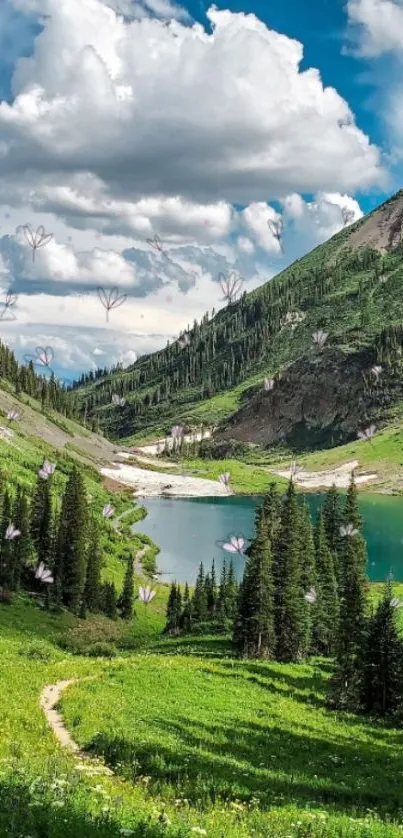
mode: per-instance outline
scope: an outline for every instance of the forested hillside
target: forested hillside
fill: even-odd
[[[264,377],[277,379],[298,362],[300,372],[314,363],[313,378],[317,373],[321,359],[332,358],[338,370],[345,369],[348,379],[352,368],[357,368],[358,392],[353,388],[355,398],[362,399],[372,366],[382,366],[384,389],[382,396],[365,401],[364,414],[371,418],[372,406],[382,422],[389,409],[401,399],[399,366],[402,341],[403,293],[403,247],[395,229],[403,207],[403,192],[397,195],[365,219],[361,220],[292,265],[272,280],[211,317],[207,314],[177,341],[158,352],[141,358],[130,368],[98,377],[91,373],[74,386],[71,398],[77,400],[78,409],[86,421],[98,422],[108,435],[115,439],[168,430],[173,421],[192,424],[226,419],[258,392],[262,391]],[[352,419],[344,423],[330,424],[323,442],[346,441],[351,433]],[[281,419],[279,429],[262,442],[271,442],[292,435],[301,418],[296,415],[285,435]],[[294,396],[300,404],[310,383],[306,379],[304,392],[294,379]],[[239,436],[245,438],[241,420]],[[352,398],[346,412],[353,408]]]

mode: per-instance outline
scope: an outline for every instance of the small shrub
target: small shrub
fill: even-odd
[[[105,644],[107,645],[117,643],[121,637],[121,629],[118,623],[112,621],[101,615],[97,615],[78,623],[67,631],[62,636],[58,642],[61,647],[74,654],[88,654],[87,650],[97,644]]]
[[[29,659],[38,660],[45,662],[51,661],[54,657],[51,650],[45,644],[39,643],[31,644],[26,647],[22,648],[19,652],[20,655]]]
[[[99,641],[94,643],[83,649],[82,654],[92,657],[99,657],[112,658],[116,657],[118,650],[113,644],[105,642]]]

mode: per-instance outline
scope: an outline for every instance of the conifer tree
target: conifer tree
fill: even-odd
[[[31,506],[31,514],[30,531],[32,540],[37,556],[38,561],[43,561],[46,566],[51,566],[53,555],[53,538],[54,536],[53,529],[52,495],[51,491],[52,479],[44,480],[38,477]]]
[[[341,575],[340,564],[340,552],[342,544],[340,529],[343,523],[343,514],[340,502],[339,493],[334,483],[326,494],[323,506],[323,520],[326,538],[329,547],[333,556],[335,571],[338,583],[340,580]]]
[[[22,583],[23,587],[28,581],[28,570],[34,566],[34,549],[31,538],[30,531],[30,512],[28,500],[26,493],[19,489],[17,493],[13,515],[13,517],[16,528],[20,530],[21,535],[13,542],[13,588],[17,591]]]
[[[168,634],[175,635],[179,634],[180,628],[182,608],[182,599],[180,587],[174,580],[171,585],[167,606],[166,616],[167,618],[165,630]]]
[[[202,622],[206,620],[207,616],[207,602],[205,586],[205,577],[203,563],[201,563],[196,581],[192,602],[192,614],[195,622]]]
[[[103,587],[102,594],[102,609],[106,616],[113,620],[116,620],[118,615],[117,608],[117,594],[115,586],[113,582],[111,583],[105,583]]]
[[[186,581],[185,585],[183,599],[183,607],[182,612],[180,618],[180,628],[184,633],[188,633],[191,631],[192,623],[192,607],[188,583]]]
[[[400,603],[393,595],[390,579],[385,585],[383,597],[372,617],[370,618],[360,665],[361,675],[360,693],[361,705],[366,712],[372,713],[383,716],[394,714],[402,706],[403,682],[403,644],[397,624],[397,607]]]
[[[119,599],[119,606],[120,616],[125,620],[131,620],[133,616],[134,590],[134,563],[132,555],[129,553],[127,560],[127,566],[121,595]]]
[[[218,615],[220,620],[225,620],[226,616],[226,609],[227,587],[227,572],[226,561],[224,557],[221,573],[218,595],[217,602],[217,607]]]
[[[327,656],[334,654],[339,613],[336,575],[334,565],[333,555],[328,545],[325,532],[323,512],[319,512],[316,523],[315,532],[316,581],[315,586],[317,597],[316,602],[312,605],[313,625],[312,651],[316,654]]]
[[[207,607],[207,613],[209,616],[213,616],[216,610],[217,588],[216,583],[215,562],[213,558],[212,566],[210,574],[207,574],[205,578],[205,591]]]
[[[276,483],[272,482],[269,486],[269,488],[263,499],[263,513],[268,533],[272,546],[274,546],[278,535],[280,525],[282,504]]]
[[[275,560],[273,564],[275,591],[274,599],[275,613],[276,658],[281,661],[297,661],[305,654],[307,638],[307,618],[306,613],[309,606],[304,597],[302,581],[301,559],[300,520],[295,488],[292,480],[290,480],[282,508],[280,528],[275,551]]]
[[[6,489],[3,499],[2,515],[0,535],[0,585],[9,591],[12,589],[13,575],[12,561],[13,549],[12,541],[4,539],[7,528],[11,524],[12,508],[12,504],[9,491]]]
[[[83,601],[85,608],[92,613],[96,613],[101,608],[101,563],[102,565],[101,553],[99,545],[98,528],[96,520],[92,519],[90,523],[90,537],[87,550],[86,578],[83,596]]]
[[[235,616],[237,606],[238,588],[237,580],[236,579],[233,559],[231,559],[228,567],[226,589],[226,614],[229,619],[233,620]]]
[[[343,526],[354,525],[354,532],[343,537],[343,546],[340,554],[342,573],[339,589],[340,603],[340,614],[336,646],[337,668],[332,680],[333,702],[342,707],[356,707],[359,687],[358,676],[358,665],[363,646],[367,605],[368,584],[366,574],[366,545],[360,531],[361,520],[359,512],[357,494],[353,478],[347,494],[344,516]]]
[[[273,657],[275,644],[273,598],[272,552],[264,521],[264,516],[257,511],[256,518],[256,534],[250,547],[239,592],[237,611],[235,618],[233,640],[240,654],[244,657],[269,658]]]
[[[309,507],[304,497],[299,505],[299,525],[301,585],[304,597],[306,593],[316,586],[316,561],[313,528]],[[304,598],[304,606],[301,610],[301,635],[303,633],[303,641],[301,649],[301,656],[307,654],[311,646],[313,622],[313,616],[312,609]]]
[[[73,613],[78,613],[86,581],[87,546],[86,544],[88,524],[88,511],[82,474],[75,467],[68,478],[63,498],[57,541],[57,552],[55,564],[55,573],[62,601]]]

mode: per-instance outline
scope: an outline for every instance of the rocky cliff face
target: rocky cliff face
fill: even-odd
[[[290,366],[275,384],[272,391],[266,392],[262,386],[226,424],[219,428],[214,440],[221,442],[232,440],[249,442],[264,446],[285,442],[297,448],[311,448],[326,447],[343,443],[353,438],[374,419],[380,406],[384,406],[392,398],[380,385],[370,384],[371,377],[370,370],[374,362],[371,354],[363,352],[355,355],[344,355],[339,351],[321,353],[314,357],[301,359]]]

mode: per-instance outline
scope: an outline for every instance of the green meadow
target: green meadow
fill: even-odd
[[[257,836],[276,838],[332,838],[339,835],[354,838],[394,838],[402,833],[403,812],[401,790],[403,771],[402,732],[356,716],[332,712],[324,706],[329,664],[318,660],[298,666],[236,661],[226,638],[195,637],[178,641],[161,637],[168,588],[158,585],[158,595],[148,609],[138,602],[133,625],[104,621],[103,636],[108,636],[107,622],[118,652],[117,657],[95,659],[66,650],[66,639],[81,633],[93,638],[98,618],[81,621],[68,614],[53,615],[40,610],[23,597],[16,597],[13,605],[0,607],[0,692],[2,708],[0,747],[0,834],[12,838],[109,838],[124,836],[186,838],[197,835],[234,838]],[[39,702],[44,686],[66,679],[79,679],[63,695],[60,704],[67,728],[82,748],[94,756],[91,763],[62,749],[49,728]],[[97,773],[103,763],[114,773],[105,776]]]

